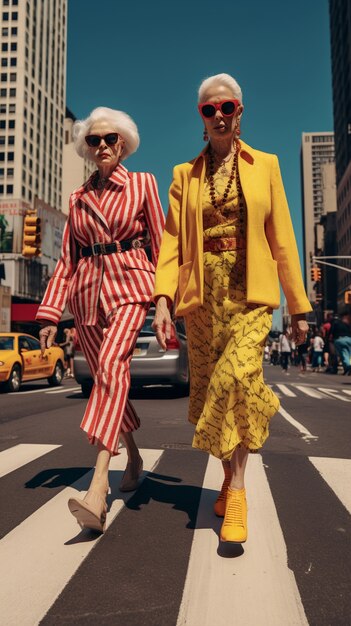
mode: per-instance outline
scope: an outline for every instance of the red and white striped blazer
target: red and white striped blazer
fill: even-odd
[[[156,180],[151,173],[131,173],[120,163],[111,176],[99,199],[92,184],[94,174],[78,189],[71,194],[69,213],[63,235],[61,255],[47,288],[35,319],[42,319],[58,323],[67,303],[76,320],[84,325],[96,325],[100,297],[104,298],[104,308],[111,309],[124,303],[147,302],[151,300],[154,287],[154,275],[165,218],[159,199]],[[144,249],[131,250],[121,253],[80,258],[80,248],[97,242],[110,243],[140,236],[147,227],[151,238],[152,264],[148,259]]]

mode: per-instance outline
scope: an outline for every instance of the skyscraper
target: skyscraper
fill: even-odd
[[[50,273],[54,261],[58,254],[64,217],[61,213],[62,157],[65,108],[66,104],[66,52],[67,0],[0,0],[1,63],[0,88],[0,252],[4,254],[6,277],[5,283],[11,286],[13,297],[29,299],[39,299],[43,285],[42,266],[46,266],[45,271]],[[45,236],[41,260],[28,260],[21,257],[23,216],[26,209],[38,206]]]
[[[336,210],[335,179],[335,167],[334,136],[332,132],[321,132],[319,133],[303,133],[301,149],[301,168],[303,219],[304,253],[304,259],[307,293],[310,300],[315,301],[315,293],[313,289],[313,283],[310,276],[310,256],[317,254],[319,246],[318,235],[318,226],[323,215]]]
[[[331,47],[333,99],[336,164],[337,192],[337,247],[339,256],[351,255],[351,4],[350,0],[329,0],[330,29]],[[344,292],[351,289],[351,273],[339,270],[338,275],[338,301],[340,307],[344,302]],[[346,267],[351,269],[351,260],[339,260]]]

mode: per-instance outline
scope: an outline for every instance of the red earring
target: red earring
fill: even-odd
[[[206,128],[205,128],[203,132],[203,140],[207,142],[208,140],[208,134]]]

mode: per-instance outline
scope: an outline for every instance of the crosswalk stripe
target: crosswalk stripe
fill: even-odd
[[[343,389],[343,391],[342,389],[343,393],[348,394],[346,395],[351,395],[351,390],[347,390]]]
[[[350,487],[351,481],[351,460],[347,459],[314,457],[309,457],[309,459],[323,478],[335,493],[336,495],[351,515],[351,491]]]
[[[278,384],[276,385],[279,389],[279,390],[283,392],[286,396],[291,397],[296,397],[296,394],[289,389],[286,385],[282,384]]]
[[[47,395],[59,394],[61,393],[70,392],[74,391],[81,390],[81,387],[79,386],[75,386],[77,387],[68,387],[62,388],[58,390],[47,391]]]
[[[327,388],[322,387],[318,387],[319,391],[321,391],[331,397],[333,397],[337,399],[339,399],[346,402],[351,402],[348,398],[344,398],[344,397],[340,395],[338,390]]]
[[[287,551],[274,503],[260,455],[252,455],[248,463],[247,474],[249,517],[249,543],[245,545],[245,558],[224,558],[218,554],[218,535],[220,523],[216,524],[213,511],[213,503],[222,480],[221,464],[210,456],[205,476],[182,601],[178,617],[177,626],[228,626],[229,623],[250,626],[264,625],[277,626],[308,625],[294,576],[287,563]],[[239,555],[237,546],[231,556]]]
[[[285,419],[301,433],[303,439],[307,441],[311,439],[316,440],[318,439],[318,436],[313,435],[304,425],[299,422],[294,418],[281,406],[280,407],[278,412],[282,415],[282,417]]]
[[[29,463],[61,446],[59,445],[33,444],[19,444],[0,453],[0,478],[14,471],[20,467]]]
[[[314,389],[306,386],[298,385],[294,384],[294,387],[300,391],[308,396],[319,399],[321,399],[324,397],[323,394],[320,393]]]
[[[38,624],[77,569],[95,545],[97,541],[88,541],[87,537],[93,536],[87,531],[78,531],[76,520],[69,514],[67,503],[68,497],[84,497],[78,491],[87,489],[92,475],[92,470],[70,487],[65,489],[39,509],[0,541],[0,559],[2,570],[7,575],[2,577],[0,589],[1,622],[7,626],[32,626]],[[116,485],[112,491],[113,501],[107,517],[107,526],[109,526],[122,509],[125,501],[132,496],[133,492],[122,499]],[[141,450],[146,472],[151,471],[158,463],[163,450]],[[113,473],[124,469],[127,460],[124,448],[119,455],[111,459],[111,487],[117,482],[119,475],[113,477]]]

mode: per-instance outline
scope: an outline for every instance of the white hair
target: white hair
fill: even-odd
[[[239,100],[242,104],[242,93],[241,89],[239,85],[233,77],[225,73],[221,73],[204,79],[200,85],[198,92],[198,102],[200,103],[206,101],[206,95],[209,89],[215,87],[223,86],[227,87],[231,91],[234,98]]]
[[[105,107],[96,107],[85,120],[76,121],[73,126],[73,139],[76,151],[81,157],[89,159],[90,153],[85,138],[89,133],[90,129],[95,122],[103,121],[108,122],[111,126],[111,130],[116,131],[125,140],[125,145],[121,159],[124,160],[138,149],[140,142],[137,126],[130,116],[124,112]]]

